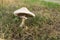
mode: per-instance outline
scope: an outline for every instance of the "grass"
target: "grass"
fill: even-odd
[[[60,6],[60,4],[51,2],[42,1],[41,4],[43,4],[43,5],[48,7],[51,8],[59,8]]]
[[[0,4],[1,4],[0,7],[0,38],[5,38],[7,40],[11,39],[10,40],[16,39],[17,40],[19,39],[20,40],[60,40],[60,4],[50,2],[46,2],[41,0],[11,0],[13,1],[8,0],[4,0],[2,5],[2,1]],[[25,25],[26,28],[27,25],[28,29],[27,30],[24,28],[20,28],[19,26],[21,21],[21,19],[19,19],[19,17],[14,16],[13,13],[14,11],[22,7],[26,7],[36,15],[36,17],[34,18],[28,18],[30,19],[26,20]]]

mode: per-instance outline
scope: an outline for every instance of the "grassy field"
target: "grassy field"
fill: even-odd
[[[60,4],[60,0],[43,0],[48,2],[49,1],[50,2],[54,2]]]
[[[4,1],[0,0],[0,38],[8,40],[60,40],[60,4],[49,2],[44,1],[40,0],[11,0],[13,1],[9,0],[2,0]],[[25,28],[27,25],[28,29],[27,30],[24,28],[20,28],[19,26],[21,22],[21,18],[20,20],[19,17],[14,16],[13,13],[14,11],[22,7],[26,7],[37,16],[34,18],[30,18],[27,20],[26,20],[25,24]]]

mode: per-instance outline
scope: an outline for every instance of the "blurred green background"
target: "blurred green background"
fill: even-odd
[[[0,0],[0,38],[7,40],[15,40],[13,39],[18,40],[60,40],[60,4],[58,3],[53,2],[49,2],[42,0]],[[28,18],[30,19],[26,20],[25,25],[26,26],[28,27],[27,31],[25,28],[20,28],[19,26],[21,22],[21,19],[18,17],[14,16],[13,12],[18,9],[22,7],[26,7],[32,12],[36,15],[35,18]]]

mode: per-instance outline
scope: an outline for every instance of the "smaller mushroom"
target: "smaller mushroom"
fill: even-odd
[[[22,20],[21,24],[20,25],[21,28],[23,26],[26,19],[28,19],[28,17],[35,17],[35,14],[34,14],[27,9],[26,7],[23,7],[19,9],[15,11],[14,10],[14,15],[15,15],[21,18]]]

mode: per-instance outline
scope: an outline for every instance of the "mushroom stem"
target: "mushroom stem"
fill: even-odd
[[[22,23],[21,21],[20,27],[23,27],[24,24],[26,19],[24,18],[22,18]]]
[[[28,19],[24,16],[20,17],[22,18],[22,23],[21,21],[20,27],[23,27],[24,24],[26,19]]]

